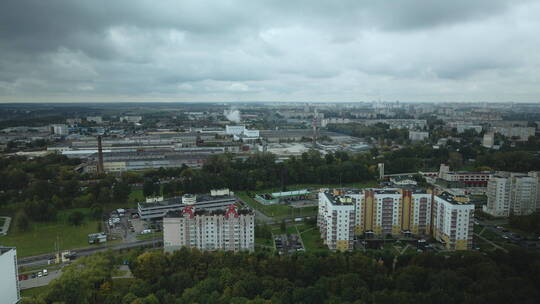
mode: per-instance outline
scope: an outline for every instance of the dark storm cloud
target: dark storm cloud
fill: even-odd
[[[19,98],[36,98],[44,96],[77,98],[81,96],[99,99],[131,98],[210,99],[282,100],[327,98],[337,100],[357,100],[379,97],[405,100],[428,96],[434,100],[446,100],[456,97],[464,97],[498,100],[513,92],[505,88],[504,94],[499,94],[500,84],[512,84],[521,90],[527,87],[528,93],[518,93],[531,99],[538,97],[539,90],[530,79],[538,79],[540,60],[538,53],[540,23],[537,19],[540,7],[535,1],[477,0],[434,1],[430,0],[362,1],[357,0],[325,1],[302,0],[254,1],[167,1],[3,0],[0,12],[0,99],[6,101]],[[416,93],[413,87],[425,91]]]

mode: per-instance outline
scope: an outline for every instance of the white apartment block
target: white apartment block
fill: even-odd
[[[502,127],[504,126],[495,126],[491,128],[491,132],[496,133],[498,133],[506,137],[510,137],[510,138],[514,137],[517,138],[522,141],[527,141],[530,136],[534,136],[535,134],[535,128],[533,127],[513,126]]]
[[[494,175],[489,181],[487,187],[487,204],[483,207],[483,211],[493,216],[500,217],[505,217],[509,216],[510,212],[510,179],[499,175]]]
[[[488,198],[487,203],[483,208],[483,211],[493,216],[502,217],[507,217],[511,215],[524,215],[531,214],[540,208],[540,201],[538,198],[538,193],[540,189],[537,173],[533,172],[527,174],[500,172],[489,181],[487,194]]]
[[[194,205],[188,205],[183,210],[170,212],[163,218],[164,242],[164,248],[165,252],[171,252],[179,249],[183,247],[194,248],[201,250],[250,251],[254,251],[254,231],[255,217],[253,211],[245,209],[238,209],[236,205],[231,205],[225,209],[208,211],[209,210],[195,210]]]
[[[318,224],[323,241],[332,250],[352,250],[354,235],[369,234],[379,237],[384,237],[389,234],[396,235],[407,233],[418,235],[430,234],[432,194],[422,190],[406,190],[390,188],[384,189],[342,190],[319,192],[319,203]]]
[[[329,192],[319,192],[319,204],[318,223],[323,241],[331,250],[346,251],[352,250],[354,246],[355,209],[355,206],[352,197],[337,196]]]
[[[422,141],[429,138],[429,132],[419,131],[409,131],[409,139],[412,141]]]
[[[448,193],[444,193],[439,195],[434,196],[433,205],[433,237],[444,244],[447,249],[452,250],[464,250],[471,249],[473,238],[473,230],[474,204],[460,202],[454,199],[452,195]]]
[[[20,299],[20,295],[18,277],[17,256],[15,248],[7,247],[0,247],[0,293],[1,297],[0,302],[2,303],[11,304],[18,303]]]

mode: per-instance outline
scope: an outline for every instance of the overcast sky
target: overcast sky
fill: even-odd
[[[328,0],[242,0],[190,1],[80,0],[2,0],[0,11],[0,101],[349,101],[395,100],[408,101],[540,101],[540,1],[536,0],[440,0]]]

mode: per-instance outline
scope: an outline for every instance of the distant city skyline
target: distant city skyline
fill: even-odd
[[[68,1],[6,0],[0,13],[0,102],[241,102],[250,101],[273,102],[353,102],[357,101],[448,102],[540,102],[540,2],[531,0],[381,1],[346,0],[337,2],[315,1],[132,1]]]

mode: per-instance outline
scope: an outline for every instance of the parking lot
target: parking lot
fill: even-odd
[[[305,251],[305,249],[300,236],[297,234],[281,234],[279,235],[274,235],[274,241],[276,249],[279,254],[290,254],[299,251]]]
[[[150,223],[140,219],[136,214],[136,209],[126,209],[124,214],[120,214],[117,212],[112,212],[104,222],[108,230],[110,240],[121,240],[125,242],[134,242],[138,240],[136,236],[152,232],[161,231],[161,224],[157,223]]]

